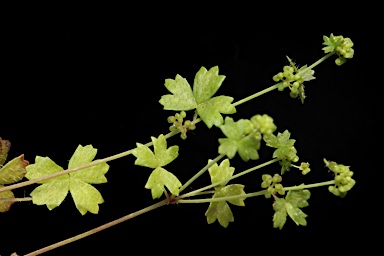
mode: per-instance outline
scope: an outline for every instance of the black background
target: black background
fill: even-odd
[[[227,76],[217,95],[230,95],[237,101],[274,84],[271,77],[287,65],[286,54],[300,65],[311,64],[322,57],[322,36],[332,33],[352,38],[356,56],[341,67],[335,66],[333,57],[315,68],[315,80],[306,84],[307,99],[304,105],[297,99],[290,99],[288,91],[280,92],[276,90],[237,107],[234,119],[249,118],[256,114],[267,114],[273,117],[280,133],[288,129],[292,134],[301,161],[310,162],[312,171],[304,177],[298,171],[292,170],[283,177],[283,185],[288,186],[332,180],[332,176],[324,166],[323,157],[350,166],[357,184],[345,199],[335,197],[324,187],[312,189],[308,207],[303,209],[307,216],[308,227],[297,226],[289,218],[281,231],[272,227],[272,200],[261,197],[247,199],[244,207],[231,206],[236,221],[224,229],[216,222],[208,226],[204,214],[209,204],[182,204],[163,207],[91,236],[47,253],[45,255],[101,255],[102,251],[117,255],[135,252],[169,251],[173,253],[194,252],[222,252],[235,247],[243,252],[280,249],[285,252],[299,248],[328,249],[338,243],[347,244],[349,249],[363,245],[359,238],[370,235],[368,220],[369,211],[367,200],[373,175],[376,171],[371,161],[373,141],[369,140],[376,123],[374,110],[378,104],[378,96],[366,85],[367,73],[361,71],[367,63],[369,47],[364,34],[347,26],[335,29],[327,27],[308,30],[282,29],[282,24],[262,30],[248,23],[237,25],[244,30],[209,23],[190,28],[178,26],[176,20],[172,26],[158,25],[155,19],[147,25],[142,20],[128,19],[122,14],[100,12],[95,14],[84,13],[78,16],[70,13],[57,17],[54,13],[37,17],[10,20],[3,35],[1,102],[0,136],[12,142],[9,160],[23,153],[32,164],[36,155],[48,156],[64,168],[77,146],[91,144],[98,149],[97,158],[103,158],[134,148],[136,142],[147,143],[150,137],[168,133],[167,117],[174,112],[163,110],[158,102],[161,96],[168,93],[164,85],[164,79],[180,74],[192,84],[194,75],[202,65],[208,68],[218,65],[220,74]],[[9,212],[1,214],[0,255],[8,255],[15,251],[22,255],[84,232],[152,204],[150,191],[144,188],[151,169],[134,165],[133,155],[111,162],[106,184],[95,185],[105,200],[96,216],[88,212],[84,217],[77,211],[70,196],[58,207],[51,211],[45,206],[35,206],[31,202],[15,203]],[[208,129],[203,123],[199,123],[197,129],[189,134],[186,142],[176,136],[168,140],[168,145],[180,145],[179,157],[167,167],[183,183],[217,155],[218,139],[223,136],[218,128]],[[232,182],[244,184],[246,193],[260,190],[261,174],[280,172],[277,163]],[[262,148],[260,152],[261,160],[244,163],[236,156],[231,162],[238,172],[269,160],[273,150]],[[207,185],[210,177],[206,174],[194,183],[186,191]],[[28,196],[35,185],[14,190],[16,197]]]

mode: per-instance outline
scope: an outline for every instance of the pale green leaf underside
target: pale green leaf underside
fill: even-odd
[[[196,103],[199,104],[204,102],[210,99],[217,91],[220,87],[226,76],[222,75],[218,75],[218,66],[214,66],[216,67],[212,67],[208,72],[205,67],[201,67],[199,71],[196,73],[194,81],[193,90],[194,95],[196,100]]]
[[[153,199],[160,198],[163,193],[164,189],[165,185],[171,193],[173,195],[179,196],[179,189],[182,185],[175,175],[160,167],[157,167],[151,174],[144,188],[151,189],[152,197]]]
[[[63,170],[63,168],[59,166],[53,161],[48,157],[44,157],[36,156],[34,164],[31,164],[26,167],[27,172],[25,176],[26,178],[30,180],[38,178],[55,173],[59,172]],[[37,183],[46,183],[55,180],[60,180],[67,179],[67,175],[63,175],[47,180]]]
[[[96,215],[99,211],[99,204],[103,203],[104,201],[99,191],[91,185],[81,180],[77,179],[71,179],[69,189],[75,203],[76,207],[83,216],[88,211]]]
[[[69,179],[68,175],[64,175],[62,179],[51,179],[50,181],[39,186],[32,191],[30,195],[31,195],[33,203],[37,205],[47,205],[48,209],[51,210],[60,205],[64,200],[67,195],[69,187]]]
[[[228,159],[226,159],[221,162],[220,166],[216,163],[209,168],[208,170],[211,177],[211,180],[212,184],[222,181],[222,180],[230,178],[233,174],[235,169],[236,168],[230,167],[230,163]],[[220,187],[225,186],[228,182],[228,181],[221,184],[220,183]]]
[[[185,78],[181,77],[180,75],[176,75],[175,80],[171,79],[166,79],[165,84],[166,88],[174,95],[165,95],[161,97],[159,103],[163,105],[165,110],[175,110],[180,111],[184,110],[185,111],[195,109],[197,106],[191,87]]]

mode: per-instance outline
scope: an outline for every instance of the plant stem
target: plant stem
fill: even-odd
[[[52,174],[35,179],[15,184],[7,186],[0,188],[0,193],[8,190],[12,190],[18,188],[19,188],[33,184],[46,180],[53,178],[73,172],[90,167],[103,163],[121,158],[131,154],[134,149],[129,150],[106,158],[95,160],[89,163],[69,169],[65,170]],[[179,131],[175,132],[171,132],[165,135],[165,139],[167,139],[179,133]],[[148,147],[154,145],[152,144],[154,143],[150,142],[144,145]]]
[[[236,106],[244,103],[255,98],[278,88],[278,84],[276,84],[274,85],[269,87],[263,90],[252,95],[247,97],[232,104],[234,106]]]
[[[175,200],[193,196],[194,196],[202,191],[206,190],[219,185],[223,183],[239,177],[266,166],[279,161],[278,159],[274,159],[267,162],[254,167],[239,173],[229,178],[221,180],[220,182],[217,182],[207,186],[190,192],[186,194],[180,196],[176,198],[177,199]]]
[[[302,74],[306,72],[307,70],[312,69],[327,59],[335,53],[332,52],[330,53],[329,53],[321,58],[310,66],[299,72],[299,74]]]
[[[179,193],[183,191],[186,188],[194,181],[199,177],[214,164],[224,157],[226,155],[219,155],[219,156],[214,159],[215,160],[209,161],[209,163],[197,173],[189,180],[180,188]]]
[[[198,203],[217,202],[233,200],[240,199],[257,196],[264,195],[267,190],[262,190],[262,191],[251,193],[249,193],[241,195],[224,197],[217,198],[199,199],[189,199],[185,200],[181,199],[177,200],[177,203]],[[322,186],[331,185],[335,183],[333,179],[330,181],[324,182],[306,185],[295,186],[284,188],[285,191],[294,190],[300,190],[310,188],[318,187]]]
[[[280,83],[278,83],[261,91],[254,94],[236,102],[231,105],[236,106],[246,102],[264,94],[273,90],[277,89]],[[306,72],[307,70],[312,69],[327,59],[335,53],[332,52],[330,53],[329,53],[314,63],[310,66],[299,72],[299,74],[302,74]]]
[[[19,202],[26,201],[30,201],[33,199],[30,197],[26,197],[24,198],[0,198],[0,203],[3,202]]]
[[[30,253],[23,256],[35,256],[59,247],[70,243],[86,237],[113,226],[138,216],[142,214],[150,211],[165,205],[167,204],[167,200],[166,199],[157,203],[130,214],[98,227],[78,235],[67,239],[57,243],[51,245]]]

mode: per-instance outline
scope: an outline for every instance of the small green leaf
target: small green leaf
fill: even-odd
[[[103,203],[104,201],[100,193],[96,188],[89,184],[79,179],[71,179],[69,185],[69,189],[76,206],[76,207],[83,216],[88,211],[94,214],[98,214],[99,210],[99,204]]]
[[[151,168],[157,168],[158,166],[157,158],[155,156],[151,150],[146,146],[142,144],[138,143],[136,143],[137,147],[132,152],[132,154],[138,159],[136,159],[134,164]]]
[[[285,223],[286,219],[287,213],[293,221],[298,225],[306,226],[307,224],[306,219],[307,215],[300,209],[309,205],[307,201],[310,197],[310,193],[309,190],[290,190],[284,199],[280,198],[276,198],[276,202],[272,205],[275,212],[273,220],[275,228],[280,228],[281,230]]]
[[[310,195],[311,195],[309,190],[295,190],[297,191],[291,190],[293,191],[289,191],[286,197],[287,202],[291,203],[291,204],[300,208],[301,208],[305,207],[309,205],[307,201],[310,197]]]
[[[287,160],[291,161],[295,158],[297,157],[296,154],[297,152],[293,145],[294,145],[295,141],[294,139],[289,139],[290,135],[290,131],[286,130],[282,133],[278,133],[278,135],[276,136],[272,134],[267,136],[263,136],[266,143],[266,145],[274,148],[278,148],[273,152],[273,157],[282,160]]]
[[[292,206],[290,203],[286,203],[286,210],[288,214],[294,222],[298,225],[306,226],[307,224],[306,219],[304,219],[308,216],[297,207]]]
[[[228,159],[226,159],[221,162],[220,166],[216,163],[209,168],[208,170],[211,177],[211,180],[212,184],[216,183],[229,178],[233,175],[235,169],[234,167],[230,167],[230,163]],[[223,183],[216,187],[221,187],[225,186],[228,182],[228,181]]]
[[[171,146],[171,147],[167,149],[167,143],[165,137],[161,134],[157,140],[155,137],[151,137],[154,147],[154,153],[156,157],[158,163],[157,167],[164,166],[168,164],[178,157],[178,146]]]
[[[273,205],[273,209],[275,210],[275,213],[273,217],[273,226],[274,228],[278,228],[281,230],[286,222],[286,218],[287,214],[285,206],[285,200],[280,198],[276,198],[276,200]]]
[[[235,108],[231,103],[233,100],[233,98],[228,96],[219,96],[212,98],[207,101],[202,103],[197,106],[197,113],[207,126],[210,129],[213,125],[218,126],[219,126],[223,124],[223,118],[221,114],[231,114],[236,113],[236,109]]]
[[[250,159],[255,160],[259,159],[259,155],[257,150],[260,148],[260,144],[261,136],[259,137],[250,135],[245,137],[238,142],[238,152],[243,161],[247,162]]]
[[[173,195],[178,196],[179,194],[179,189],[182,185],[175,175],[160,167],[157,167],[151,174],[144,188],[151,189],[152,197],[153,199],[160,198],[163,193],[164,189],[165,185],[171,193]]]
[[[9,184],[11,184],[19,181],[25,176],[26,172],[26,168],[29,164],[29,162],[25,160],[24,159],[24,155],[20,155],[20,156],[13,159],[0,169],[0,185]]]
[[[137,158],[134,164],[151,168],[156,168],[164,166],[168,164],[174,160],[178,156],[178,152],[179,146],[172,146],[167,149],[167,143],[165,139],[164,135],[161,134],[158,138],[151,137],[154,147],[154,153],[146,146],[137,142],[137,147],[132,154]]]
[[[308,69],[307,71],[307,65],[303,65],[305,66],[302,66],[299,70],[301,76],[305,83],[305,81],[310,81],[316,79],[313,75],[314,75],[315,71],[311,69]]]
[[[15,202],[10,201],[0,201],[0,212],[6,212],[10,209],[11,205]],[[0,199],[10,199],[14,198],[14,195],[12,191],[10,190],[6,190],[8,191],[0,192]],[[0,189],[1,188],[5,186],[0,185]]]
[[[178,111],[185,110],[191,110],[196,108],[197,104],[193,93],[189,84],[186,79],[177,74],[175,80],[171,79],[166,79],[165,84],[166,88],[174,95],[165,95],[161,97],[159,103],[163,105],[165,110],[174,110]]]
[[[219,221],[220,225],[226,228],[230,222],[234,222],[234,218],[231,210],[229,206],[226,201],[221,201],[219,202],[211,202],[205,214],[208,224],[214,223],[217,219]],[[232,184],[234,185],[229,185],[221,188],[217,188],[213,198],[227,197],[232,196],[241,195],[245,195],[244,186],[237,184]],[[238,198],[240,199],[228,200],[231,204],[239,206],[245,206],[244,202],[245,198]]]
[[[235,155],[238,149],[238,141],[228,138],[220,138],[219,141],[220,144],[219,149],[219,154],[221,154],[225,155],[230,159],[232,159]]]
[[[225,122],[225,124],[220,126],[220,128],[226,137],[236,140],[240,140],[243,136],[246,125],[245,120],[241,119],[236,122],[234,122],[233,118],[229,117],[226,117]]]
[[[246,120],[241,119],[236,122],[234,122],[232,118],[226,116],[225,123],[226,124],[219,126],[223,132],[228,138],[223,138],[219,139],[220,146],[219,147],[219,153],[222,154],[227,155],[227,157],[231,159],[238,152],[243,161],[247,161],[250,159],[255,160],[259,158],[258,152],[257,151],[260,147],[260,143],[261,137],[260,133],[252,133],[245,136]]]
[[[217,191],[214,196],[214,198],[226,197],[233,196],[243,195],[247,194],[244,191],[244,185],[238,184],[231,184],[217,190]],[[245,206],[244,202],[245,198],[240,198],[238,199],[226,200],[230,203],[239,206]]]
[[[224,228],[228,227],[229,223],[234,221],[234,218],[231,210],[228,204],[224,201],[220,202],[211,202],[205,214],[206,215],[208,224],[213,224],[217,219],[222,227],[223,226]]]
[[[220,87],[226,76],[222,75],[218,75],[218,66],[214,66],[216,67],[212,67],[208,72],[205,67],[201,67],[199,71],[197,72],[194,80],[193,91],[197,104],[200,104],[207,101],[208,100],[215,94]]]

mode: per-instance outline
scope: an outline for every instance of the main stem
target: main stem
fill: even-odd
[[[130,214],[98,227],[78,235],[67,239],[57,243],[51,245],[30,253],[25,255],[26,256],[33,256],[38,255],[51,250],[62,246],[78,240],[86,237],[113,226],[138,216],[142,214],[150,211],[160,207],[166,205],[168,201],[166,199],[157,203]]]

